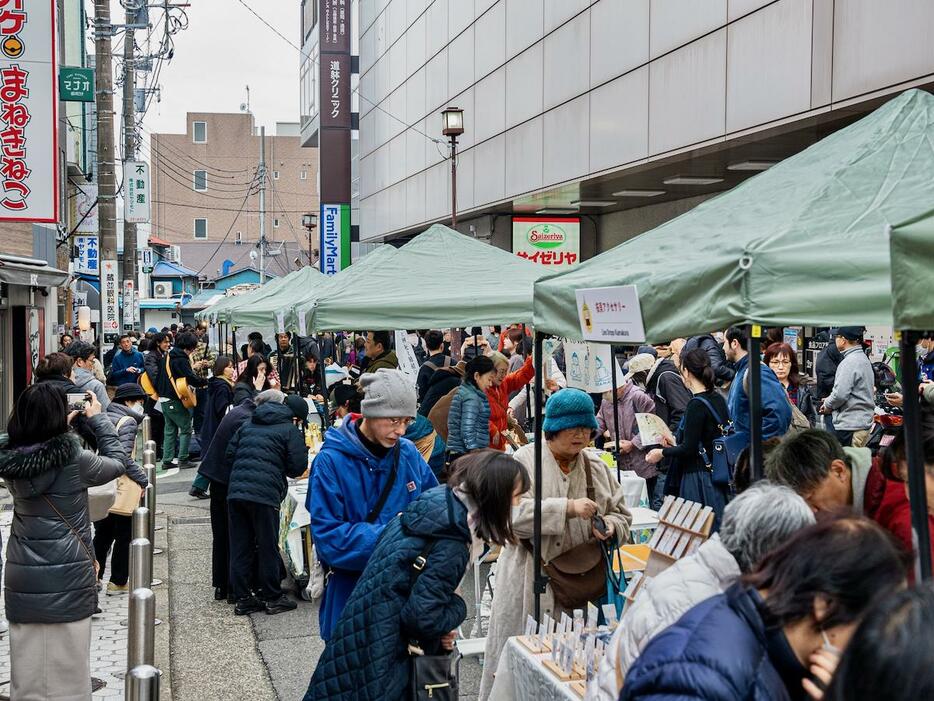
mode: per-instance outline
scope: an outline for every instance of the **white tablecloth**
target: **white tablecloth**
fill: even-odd
[[[508,639],[500,657],[489,699],[497,701],[525,701],[534,699],[536,701],[581,701],[579,697],[570,689],[570,683],[562,682],[543,666],[541,660],[549,658],[550,654],[534,655],[514,637]]]

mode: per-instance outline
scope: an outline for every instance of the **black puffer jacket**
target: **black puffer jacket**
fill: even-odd
[[[722,386],[730,383],[735,375],[735,371],[728,363],[722,345],[716,341],[712,335],[708,334],[689,338],[681,351],[682,356],[691,350],[698,348],[706,353],[710,361],[711,366],[714,371],[717,386]]]
[[[287,405],[268,401],[256,408],[250,420],[243,425],[230,442],[226,451],[226,459],[231,468],[227,499],[249,501],[278,508],[286,495],[287,487],[286,476],[296,478],[306,471],[308,453],[301,431],[292,423],[293,413]]]
[[[96,437],[99,455],[81,448],[77,436],[70,431],[33,446],[9,449],[7,435],[0,436],[0,477],[4,478],[14,499],[14,517],[6,554],[5,583],[6,616],[12,623],[67,623],[89,618],[94,612],[97,604],[96,579],[89,552],[93,552],[88,507],[87,488],[111,481],[125,472],[125,454],[113,425],[103,413],[90,418],[88,422]],[[72,528],[77,532],[84,544],[80,543]]]
[[[231,409],[220,422],[210,442],[204,450],[203,457],[198,469],[198,473],[214,482],[218,482],[225,485],[229,483],[231,466],[226,457],[226,450],[230,442],[244,423],[248,421],[256,407],[252,399],[248,399]]]

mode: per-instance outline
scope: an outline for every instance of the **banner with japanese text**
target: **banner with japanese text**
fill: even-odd
[[[58,89],[54,0],[6,0],[0,4],[0,221],[57,223],[59,217],[58,129],[57,124]]]

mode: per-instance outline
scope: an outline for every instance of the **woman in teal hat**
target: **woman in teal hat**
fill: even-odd
[[[620,542],[627,542],[632,518],[624,502],[623,491],[615,476],[592,450],[587,449],[598,430],[592,398],[580,389],[564,389],[555,393],[546,404],[543,426],[545,443],[542,453],[542,537],[541,550],[543,561],[548,564],[567,551],[589,542],[604,541],[614,537]],[[485,661],[480,700],[489,698],[499,657],[508,637],[522,634],[528,616],[533,613],[534,599],[532,554],[525,545],[507,545],[497,561],[496,582],[490,624],[485,647]],[[519,449],[514,456],[533,477],[533,482],[513,512],[513,529],[518,538],[529,541],[533,535],[534,495],[534,444]],[[565,610],[570,616],[573,611],[560,605],[550,583],[541,598],[541,612],[557,620]],[[603,533],[595,527],[597,514],[602,518]],[[587,608],[586,600],[569,608]],[[593,490],[588,497],[588,481]]]

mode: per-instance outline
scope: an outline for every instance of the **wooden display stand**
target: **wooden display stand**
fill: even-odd
[[[683,556],[691,554],[710,536],[715,516],[711,507],[671,496],[667,496],[659,513],[659,525],[648,545],[651,551],[647,562],[643,579],[657,575]],[[638,591],[638,585],[632,593],[633,599]]]
[[[533,654],[542,654],[547,652],[551,652],[552,648],[548,641],[544,638],[539,641],[537,637],[521,635],[517,639],[519,643]]]
[[[543,661],[544,666],[562,682],[578,681],[584,679],[583,671],[578,665],[574,665],[570,674],[566,673],[557,663],[550,659],[547,659]]]
[[[586,681],[579,680],[571,683],[570,688],[573,693],[583,700],[586,694],[586,688],[587,686]]]

